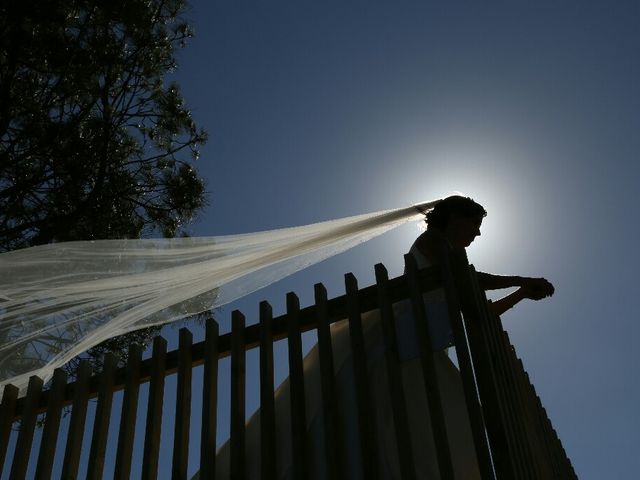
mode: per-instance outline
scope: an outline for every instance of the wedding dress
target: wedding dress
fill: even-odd
[[[480,478],[460,375],[448,354],[447,347],[453,342],[444,300],[444,292],[440,289],[425,293],[423,297],[429,319],[428,326],[434,349],[435,366],[438,377],[455,478],[464,480]],[[437,459],[415,332],[411,304],[408,299],[393,305],[399,356],[416,475],[417,479],[439,479]],[[381,479],[400,479],[401,475],[394,430],[391,400],[389,395],[388,376],[379,310],[363,313],[362,322],[368,371],[378,442],[378,468]],[[358,432],[356,395],[350,344],[348,322],[344,320],[332,324],[331,331],[337,396],[344,442],[345,478],[363,479]],[[324,460],[325,454],[319,356],[316,345],[304,358],[305,399],[307,419],[310,479],[329,479]],[[290,394],[288,378],[277,389],[275,393],[277,479],[293,479],[291,455]],[[247,479],[260,479],[260,410],[247,421],[245,461]],[[228,440],[217,452],[216,466],[217,478],[229,478],[230,446]],[[413,246],[410,252],[416,257],[418,268],[428,267],[427,259]]]

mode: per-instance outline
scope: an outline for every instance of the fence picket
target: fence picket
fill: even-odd
[[[262,301],[259,308],[260,322],[260,399],[261,465],[261,480],[276,480],[276,429],[274,395],[274,376],[272,322],[272,309],[270,303]]]
[[[385,357],[387,369],[388,389],[391,401],[397,452],[400,470],[403,480],[411,480],[416,478],[415,464],[412,449],[402,375],[397,348],[397,340],[394,315],[388,292],[388,274],[386,268],[381,264],[376,264],[375,269],[380,307],[382,334],[385,347]]]
[[[507,420],[502,398],[499,393],[499,389],[487,332],[484,326],[486,322],[483,313],[486,309],[486,303],[481,304],[476,297],[479,293],[474,290],[474,284],[465,252],[451,255],[450,262],[470,347],[487,431],[489,438],[491,452],[497,478],[520,478],[517,465],[514,461],[513,449],[508,432],[509,425]]]
[[[173,457],[172,466],[172,479],[187,479],[187,470],[189,446],[189,433],[191,413],[192,369],[191,349],[193,338],[192,334],[187,328],[181,328],[179,332],[179,361],[178,365],[175,420]]]
[[[245,381],[246,374],[245,343],[245,316],[236,309],[232,314],[232,335],[231,358],[231,385],[230,389],[231,397],[230,428],[230,466],[231,478],[235,480],[241,480],[245,478]]]
[[[77,478],[78,471],[85,426],[89,393],[91,373],[91,368],[88,361],[84,360],[79,363],[77,374],[77,378],[74,384],[74,398],[72,406],[70,423],[69,425],[61,478],[66,479],[73,480]]]
[[[164,393],[167,341],[163,338],[159,336],[154,339],[153,345],[152,362],[152,371],[150,381],[144,444],[143,451],[142,478],[145,480],[157,479],[159,456],[160,438],[161,434]]]
[[[524,440],[524,431],[516,397],[513,391],[507,356],[501,341],[500,334],[502,329],[499,317],[487,312],[483,320],[483,325],[487,330],[490,348],[495,359],[494,364],[499,394],[503,400],[502,408],[507,418],[507,429],[511,445],[513,458],[519,469],[519,478],[530,479],[534,480],[537,476],[528,445]]]
[[[16,446],[10,476],[10,480],[23,480],[26,476],[29,458],[36,424],[37,416],[36,410],[42,390],[43,382],[39,377],[32,376],[29,381],[24,411]]]
[[[105,355],[103,369],[100,375],[100,383],[98,399],[94,421],[93,432],[89,456],[89,460],[87,470],[87,480],[101,479],[104,466],[107,436],[109,431],[113,393],[113,387],[114,379],[117,363],[117,357],[110,353]]]
[[[7,450],[9,446],[9,441],[17,399],[19,392],[19,388],[9,384],[4,387],[2,399],[2,403],[0,405],[0,472],[2,471],[6,457]]]
[[[205,333],[205,339],[204,343],[205,347],[204,358],[203,381],[202,419],[201,434],[200,463],[200,473],[202,479],[215,480],[215,463],[217,416],[218,356],[219,354],[218,349],[219,327],[217,322],[211,318],[206,320]]]
[[[514,460],[520,470],[521,478],[528,478],[534,480],[538,478],[542,478],[537,470],[531,451],[530,446],[526,440],[526,431],[524,427],[521,409],[514,387],[513,373],[509,360],[508,352],[503,342],[502,334],[503,328],[499,317],[487,311],[482,323],[486,329],[489,340],[489,344],[495,359],[494,363],[499,392],[503,400],[503,408],[508,420],[507,424]],[[479,296],[480,300],[486,303],[486,298],[483,291]]]
[[[371,479],[379,478],[377,433],[373,408],[371,401],[371,391],[368,372],[361,315],[358,297],[358,286],[356,278],[352,273],[347,273],[345,277],[348,311],[349,331],[352,354],[352,359],[357,407],[357,413],[362,459],[362,466],[364,478]]]
[[[340,413],[337,406],[333,352],[328,311],[327,289],[321,284],[315,284],[314,289],[318,337],[318,348],[324,429],[324,439],[325,457],[327,464],[327,473],[329,478],[339,480],[345,477],[343,454],[344,450],[344,443],[340,434],[341,428]]]
[[[52,384],[49,394],[48,405],[37,464],[35,476],[35,480],[52,478],[51,477],[56,447],[57,438],[59,430],[63,396],[67,380],[67,376],[63,369],[55,369]]]
[[[452,273],[450,259],[445,256],[440,269],[441,273],[450,322],[454,339],[454,346],[458,362],[473,439],[476,456],[481,477],[484,480],[495,480],[495,475],[482,412],[473,364],[471,356],[469,341],[462,317],[459,298],[456,291],[454,278]]]
[[[427,318],[421,291],[418,286],[416,261],[412,254],[406,254],[405,259],[405,267],[413,311],[415,329],[419,347],[423,375],[437,456],[440,475],[445,480],[454,478],[454,473],[447,431],[444,416],[438,377],[434,361],[431,339],[427,327]]]
[[[141,347],[137,344],[133,344],[129,347],[127,362],[127,373],[122,405],[114,474],[114,479],[125,479],[130,477],[131,464],[132,460],[136,415],[138,408],[138,402],[140,379],[140,366],[142,351]]]
[[[552,478],[553,475],[546,457],[545,444],[539,436],[532,419],[531,414],[533,411],[528,403],[527,393],[521,379],[518,361],[514,349],[509,340],[507,332],[502,331],[502,335],[498,338],[501,342],[506,355],[507,369],[510,376],[511,386],[515,400],[519,418],[522,424],[522,432],[521,432],[523,443],[527,446],[529,455],[528,461],[529,461],[536,478]]]
[[[301,336],[299,325],[299,312],[300,308],[298,298],[295,294],[290,292],[286,297],[288,325],[289,380],[291,413],[293,478],[299,479],[307,478],[308,474],[307,430],[304,381]]]

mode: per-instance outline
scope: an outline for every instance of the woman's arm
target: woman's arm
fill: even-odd
[[[554,294],[554,286],[547,280],[543,278],[536,278],[516,276],[501,276],[482,272],[478,272],[478,279],[480,286],[483,290],[490,290],[514,287],[525,287],[533,293],[534,292],[543,298]]]
[[[539,287],[536,282],[527,283],[510,294],[498,300],[489,303],[490,310],[495,314],[499,316],[514,306],[522,300],[525,299],[539,300],[549,296],[553,295],[553,286],[545,280],[546,283],[551,287],[550,292],[548,289]],[[545,279],[531,279],[534,280],[543,280]]]
[[[488,302],[489,309],[498,317],[524,299],[523,293],[521,287],[519,289],[504,297],[498,300],[492,302]]]
[[[480,287],[484,290],[490,290],[522,286],[523,282],[523,277],[517,276],[505,276],[490,274],[482,272],[478,272],[477,274]]]

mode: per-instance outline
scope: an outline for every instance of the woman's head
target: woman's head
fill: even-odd
[[[468,197],[454,195],[446,198],[437,203],[432,210],[427,213],[426,220],[429,229],[436,229],[445,234],[449,241],[453,246],[465,248],[471,243],[476,236],[480,235],[479,229],[483,219],[487,214],[486,210],[472,199]]]

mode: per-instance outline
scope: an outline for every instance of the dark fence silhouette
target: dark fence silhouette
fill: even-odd
[[[336,390],[330,324],[348,318],[357,407],[357,419],[363,478],[379,478],[376,461],[378,445],[375,432],[361,316],[363,312],[380,309],[398,458],[403,478],[416,479],[406,410],[397,355],[392,304],[411,298],[426,392],[440,475],[444,479],[454,479],[454,470],[437,373],[427,327],[422,292],[444,288],[479,470],[483,479],[568,479],[577,477],[559,439],[498,317],[490,314],[484,292],[479,288],[474,268],[468,264],[465,253],[452,254],[446,265],[417,271],[413,257],[406,255],[406,274],[390,280],[383,265],[376,265],[376,284],[360,290],[352,273],[345,276],[346,294],[329,300],[322,284],[315,285],[315,304],[301,309],[296,294],[287,294],[287,313],[274,318],[269,303],[261,302],[259,323],[246,325],[242,312],[232,312],[232,332],[220,336],[216,321],[208,320],[205,341],[193,344],[190,330],[180,329],[179,349],[168,352],[165,339],[156,337],[151,358],[142,360],[140,348],[132,345],[126,367],[117,369],[115,356],[106,356],[103,371],[92,375],[87,364],[81,364],[77,379],[69,384],[64,372],[58,369],[46,390],[41,379],[32,376],[26,396],[19,398],[16,387],[5,386],[0,413],[0,464],[10,479],[23,479],[32,471],[37,479],[78,477],[83,454],[87,479],[103,478],[109,436],[116,438],[114,478],[131,478],[134,439],[143,435],[142,478],[186,478],[191,432],[199,429],[199,450],[190,454],[199,457],[200,479],[215,479],[217,414],[221,396],[230,396],[229,432],[230,478],[245,479],[246,351],[259,348],[261,479],[276,479],[276,423],[274,407],[274,341],[286,340],[288,353],[293,478],[307,478],[311,466],[308,457],[302,334],[313,329],[317,335],[322,397],[325,465],[328,478],[344,478]],[[175,398],[171,471],[159,471],[160,446],[163,436],[163,408],[167,394]],[[197,366],[203,366],[199,426],[193,424],[192,374]],[[219,392],[219,359],[230,356],[230,384]],[[114,392],[122,391],[119,425],[111,421]],[[146,389],[146,414],[144,428],[135,424],[145,405],[140,398],[141,385]],[[66,435],[60,433],[63,407],[70,408]],[[165,379],[174,373],[178,377],[173,391],[165,391]],[[97,399],[92,422],[87,413],[91,398]]]

